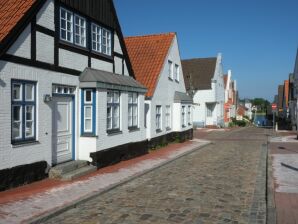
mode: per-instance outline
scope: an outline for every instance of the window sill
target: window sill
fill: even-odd
[[[166,131],[170,131],[172,129],[168,127],[167,129],[166,127]]]
[[[182,124],[182,128],[185,128],[187,126],[183,125]]]
[[[174,80],[170,77],[167,78],[171,81],[172,81]]]
[[[188,123],[189,126],[193,125],[191,124],[193,123]]]
[[[82,133],[80,137],[98,137],[98,136],[92,133],[84,133],[83,135]]]
[[[40,144],[40,142],[35,140],[29,140],[31,141],[27,140],[29,141],[25,141],[15,142],[11,143],[13,148],[17,148],[20,147],[33,145]]]
[[[159,133],[163,131],[160,129],[156,129],[156,133]]]
[[[113,130],[107,130],[107,135],[110,136],[115,135],[122,134],[122,130],[121,132],[120,129],[115,129]]]
[[[129,132],[133,132],[138,131],[141,129],[137,127],[130,127],[128,128]]]
[[[177,80],[174,81],[177,83],[179,83],[179,81]]]

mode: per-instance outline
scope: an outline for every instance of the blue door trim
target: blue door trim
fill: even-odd
[[[71,97],[72,101],[72,111],[73,109],[72,114],[72,160],[75,160],[75,151],[76,147],[75,142],[75,136],[76,124],[75,119],[76,121],[75,117],[76,113],[75,108],[75,95],[71,94],[57,94],[53,93],[52,96],[55,97]]]

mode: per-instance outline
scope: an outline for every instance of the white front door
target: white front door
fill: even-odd
[[[66,96],[60,97],[53,97],[53,121],[52,119],[53,124],[52,128],[53,146],[53,164],[56,164],[72,160],[73,158],[73,121],[72,123],[73,117],[73,106],[72,97]]]

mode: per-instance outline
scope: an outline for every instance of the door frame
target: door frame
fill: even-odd
[[[75,138],[76,134],[75,132],[76,128],[76,122],[75,115],[76,117],[75,104],[75,95],[73,94],[66,94],[52,93],[52,97],[62,98],[63,97],[71,97],[72,103],[72,160],[75,160],[76,155],[75,150],[76,152],[76,142]]]

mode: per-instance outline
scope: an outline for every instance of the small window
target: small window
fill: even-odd
[[[162,113],[161,108],[161,107],[162,106],[158,105],[156,107],[156,130],[159,131],[162,129],[161,124],[161,111]]]
[[[75,44],[84,47],[86,47],[86,20],[83,18],[77,15],[74,16],[75,38]]]
[[[129,128],[133,128],[138,126],[138,94],[134,92],[129,92],[128,95],[128,126]]]
[[[179,72],[180,74],[179,69],[179,65],[175,64],[174,76],[175,80],[179,82]]]
[[[34,82],[26,81],[12,81],[12,104],[11,137],[12,143],[30,141],[35,140],[36,133],[35,129],[36,123],[36,101],[35,97],[36,91],[35,89],[36,85]]]
[[[82,134],[91,134],[95,135],[95,122],[96,116],[95,118],[96,112],[96,102],[95,104],[96,97],[96,93],[95,89],[83,89],[82,92]]]
[[[73,42],[73,13],[63,8],[60,8],[60,39],[69,42]]]
[[[173,79],[173,62],[169,60],[168,63],[168,77],[171,79]]]
[[[182,114],[181,112],[182,120],[182,127],[185,127],[186,125],[186,117],[185,110],[185,106],[182,106]]]
[[[187,119],[188,121],[188,125],[191,125],[191,106],[188,106],[188,115]]]
[[[108,131],[115,130],[119,130],[120,128],[120,92],[118,91],[108,91],[107,94],[107,129]]]
[[[166,107],[165,117],[166,125],[166,129],[169,129],[167,130],[171,129],[171,107],[172,106],[168,105]]]

